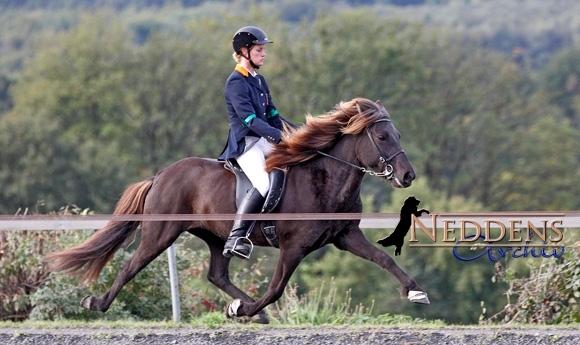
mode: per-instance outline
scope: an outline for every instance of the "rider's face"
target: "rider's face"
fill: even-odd
[[[255,65],[259,66],[263,66],[265,61],[266,53],[266,48],[264,44],[256,44],[251,48],[250,53],[251,60],[253,61]]]

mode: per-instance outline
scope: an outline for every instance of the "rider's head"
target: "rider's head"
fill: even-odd
[[[273,43],[267,36],[265,32],[259,28],[254,26],[246,26],[237,31],[234,36],[232,42],[234,53],[234,57],[237,61],[241,56],[250,62],[251,66],[257,69],[260,67],[263,62],[254,62],[251,55],[252,48],[257,45],[262,46],[268,43]]]

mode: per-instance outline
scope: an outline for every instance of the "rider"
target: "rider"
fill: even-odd
[[[247,26],[238,30],[233,37],[233,57],[237,63],[235,69],[226,81],[225,90],[225,96],[229,117],[230,129],[226,146],[218,159],[223,160],[235,159],[250,180],[253,186],[238,207],[237,214],[260,213],[270,185],[269,177],[265,169],[265,156],[271,149],[271,143],[278,143],[281,139],[282,120],[272,100],[269,88],[263,76],[259,75],[257,71],[264,63],[266,52],[266,44],[271,43],[264,31],[254,26]],[[239,239],[247,236],[252,220],[235,220],[222,254],[227,257],[242,254],[241,258],[249,256],[250,248]]]

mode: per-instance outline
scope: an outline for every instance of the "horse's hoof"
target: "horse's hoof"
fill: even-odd
[[[236,317],[238,317],[238,310],[242,303],[243,302],[239,299],[236,299],[228,306],[227,311],[227,317],[231,318]]]
[[[408,294],[408,300],[414,303],[425,304],[430,304],[430,302],[428,298],[426,293],[422,291],[409,291]]]
[[[250,321],[253,323],[264,324],[269,324],[270,322],[268,315],[264,313],[260,313],[262,314],[257,314],[252,317]]]
[[[93,310],[91,307],[92,301],[94,300],[94,296],[85,296],[81,301],[81,306],[87,309],[92,310]]]

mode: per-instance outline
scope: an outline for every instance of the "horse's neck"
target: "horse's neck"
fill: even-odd
[[[358,169],[343,162],[327,157],[322,156],[319,160],[320,167],[324,169],[329,177],[326,188],[328,194],[336,197],[338,202],[348,202],[359,198],[364,173]],[[344,138],[340,141],[330,150],[327,153],[337,158],[358,166],[360,164],[356,158],[354,150],[353,137],[348,138]]]

